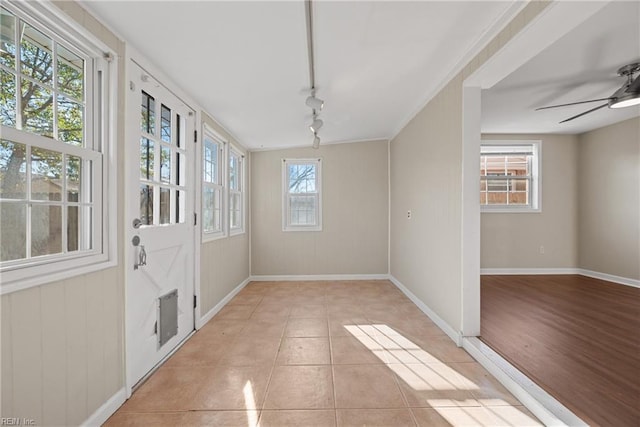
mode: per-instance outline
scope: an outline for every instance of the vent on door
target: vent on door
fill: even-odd
[[[160,297],[159,298],[158,323],[158,337],[159,347],[161,347],[174,336],[177,335],[178,329],[178,298],[177,289],[174,290]]]

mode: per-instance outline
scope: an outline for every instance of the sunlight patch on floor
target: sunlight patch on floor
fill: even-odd
[[[445,405],[449,402],[438,399],[432,399],[427,401],[447,422],[453,426],[484,426],[491,427],[498,426],[517,427],[544,426],[540,422],[519,410],[519,409],[503,401],[501,406],[468,406],[470,407],[458,406],[453,407]]]
[[[248,427],[256,427],[258,422],[258,415],[252,386],[251,381],[247,381],[243,389],[247,417]]]

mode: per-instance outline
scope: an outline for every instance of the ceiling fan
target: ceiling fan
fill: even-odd
[[[568,122],[575,119],[605,107],[614,108],[622,108],[640,104],[640,75],[634,78],[634,74],[640,72],[640,63],[631,63],[620,68],[617,72],[618,76],[623,76],[627,79],[625,83],[609,97],[584,101],[549,106],[536,108],[536,111],[546,109],[568,106],[601,101],[607,101],[606,103],[564,120],[558,123]]]

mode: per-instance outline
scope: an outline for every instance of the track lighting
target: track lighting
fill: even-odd
[[[313,122],[310,126],[310,130],[315,134],[321,128],[323,124],[323,122],[321,119],[315,118]]]
[[[324,103],[324,101],[318,98],[317,99],[314,95],[310,95],[312,96],[307,97],[305,102],[307,106],[315,110],[320,111],[322,110]]]
[[[315,135],[314,134],[314,138],[312,146],[314,149],[318,149],[320,144],[320,140],[319,136]]]

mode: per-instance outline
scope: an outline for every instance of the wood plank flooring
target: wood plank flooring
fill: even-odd
[[[538,275],[534,276],[481,276],[481,339],[589,424],[604,426],[640,426],[640,289],[577,275]]]

